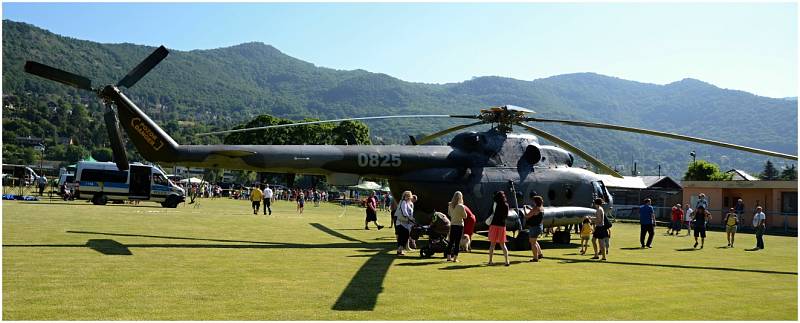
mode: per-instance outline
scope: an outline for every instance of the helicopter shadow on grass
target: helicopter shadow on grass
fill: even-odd
[[[70,206],[93,207],[111,207],[144,208],[154,208],[163,209],[164,207],[157,205],[140,205],[124,204],[120,204],[96,205],[92,204],[88,201],[85,203],[72,203],[64,201],[63,202],[53,201],[21,201],[21,204],[40,205],[51,205]]]
[[[383,290],[383,281],[396,256],[390,253],[393,249],[394,243],[370,243],[347,236],[318,223],[310,223],[311,226],[333,236],[348,241],[343,243],[304,244],[238,240],[216,239],[117,233],[82,231],[67,231],[67,233],[130,237],[138,237],[196,241],[235,243],[239,244],[210,244],[204,243],[166,244],[123,244],[111,239],[90,239],[84,244],[4,244],[2,248],[89,248],[106,255],[133,255],[129,248],[195,248],[240,249],[291,249],[295,248],[304,249],[331,248],[354,249],[363,253],[373,252],[374,254],[357,255],[351,257],[368,257],[367,261],[360,267],[338,298],[331,309],[341,311],[374,311],[378,296]]]
[[[665,264],[639,263],[619,261],[603,261],[587,259],[560,258],[558,257],[547,257],[546,259],[560,260],[559,263],[564,264],[587,263],[597,263],[617,265],[640,266],[654,267],[673,268],[687,269],[710,270],[724,271],[745,272],[770,274],[791,275],[798,276],[797,272],[751,269],[746,269],[722,267],[697,266],[687,265]]]

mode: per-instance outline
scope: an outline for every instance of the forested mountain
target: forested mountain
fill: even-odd
[[[193,133],[230,128],[245,123],[262,114],[299,120],[308,117],[321,119],[398,114],[469,114],[490,106],[512,104],[535,110],[541,117],[578,119],[654,129],[708,138],[793,154],[797,154],[797,101],[762,97],[740,91],[722,89],[698,80],[686,79],[665,85],[647,84],[590,73],[567,74],[529,81],[498,77],[478,77],[461,83],[429,84],[406,82],[388,75],[360,70],[348,71],[319,67],[284,54],[274,47],[260,43],[248,43],[230,47],[210,50],[172,51],[164,61],[126,93],[180,143],[221,143],[220,137],[191,137]],[[23,73],[24,60],[33,60],[89,77],[98,85],[115,83],[152,51],[153,47],[128,44],[103,44],[60,36],[28,24],[3,20],[3,162],[14,162],[31,158],[32,150],[16,146],[14,138],[21,136],[43,137],[52,143],[45,156],[56,160],[68,153],[79,154],[107,145],[101,106],[91,95]],[[678,177],[685,171],[691,150],[696,150],[698,157],[756,173],[762,170],[766,157],[703,145],[602,130],[550,125],[539,125],[612,165],[624,165],[627,174],[634,160],[638,162],[640,173],[655,174],[660,163],[663,173]],[[404,143],[409,135],[428,133],[463,122],[459,120],[404,120],[368,121],[375,142]],[[72,137],[79,148],[55,144],[59,137]],[[780,166],[783,161],[772,158]]]

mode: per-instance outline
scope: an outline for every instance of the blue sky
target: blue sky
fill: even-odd
[[[30,23],[61,35],[105,43],[125,42],[155,46],[162,44],[171,49],[184,50],[218,48],[256,40],[270,44],[289,55],[322,66],[340,69],[361,69],[388,74],[407,81],[434,83],[460,82],[476,76],[495,75],[527,80],[574,72],[593,72],[642,82],[664,84],[691,77],[722,87],[773,97],[797,96],[797,3],[711,4],[669,3],[664,4],[598,3],[561,4],[529,3],[492,4],[349,3],[303,4],[253,3],[225,4],[203,3],[136,3],[120,4],[98,3],[3,3],[3,18]]]

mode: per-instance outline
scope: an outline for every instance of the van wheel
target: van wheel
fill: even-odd
[[[102,194],[95,194],[92,199],[92,203],[95,205],[103,205],[107,204],[108,201],[106,196]]]
[[[180,200],[177,195],[169,195],[165,200],[165,201],[161,203],[162,207],[169,208],[176,208],[180,202]]]

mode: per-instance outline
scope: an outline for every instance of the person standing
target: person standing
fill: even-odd
[[[448,205],[448,214],[451,219],[451,223],[447,247],[445,253],[448,261],[459,262],[457,258],[458,257],[460,241],[464,231],[464,220],[467,216],[464,205],[463,196],[460,191],[456,191]]]
[[[253,185],[250,196],[250,199],[252,203],[253,213],[255,215],[257,215],[258,211],[260,208],[260,204],[263,198],[263,193],[259,187],[255,185]]]
[[[704,243],[706,236],[706,226],[707,222],[711,220],[712,216],[703,206],[699,206],[694,213],[694,227],[695,231],[694,235],[695,241],[694,248],[697,248],[698,244],[697,238],[701,236],[700,249],[703,249]]]
[[[579,251],[580,255],[584,255],[588,249],[588,243],[592,235],[593,231],[591,221],[587,215],[582,222],[580,229],[581,247]]]
[[[756,208],[756,212],[753,219],[753,225],[755,232],[757,243],[755,249],[764,249],[763,235],[765,231],[765,225],[766,217],[761,206]]]
[[[398,205],[395,214],[396,219],[395,230],[397,237],[397,255],[405,255],[405,250],[407,247],[411,228],[414,222],[413,212],[412,193],[411,191],[404,191],[402,195],[402,199]]]
[[[271,214],[271,203],[273,195],[273,190],[268,186],[270,185],[266,184],[263,192],[264,204],[264,215],[265,215],[269,214],[267,213],[268,211],[270,216]]]
[[[525,215],[525,223],[528,228],[528,234],[532,252],[532,257],[531,262],[538,262],[540,258],[543,258],[540,245],[539,245],[537,240],[544,231],[542,221],[544,213],[543,202],[543,198],[540,196],[533,196],[534,207]]]
[[[471,246],[472,236],[474,233],[474,229],[476,221],[476,217],[469,207],[465,203],[464,205],[465,212],[467,216],[464,219],[464,226],[463,239],[465,239],[464,243],[464,251],[471,252]]]
[[[725,225],[726,231],[727,243],[728,241],[727,247],[733,247],[734,241],[735,236],[739,222],[738,215],[734,212],[736,212],[735,208],[730,208],[729,212],[727,213],[725,218],[723,221]]]
[[[47,179],[45,175],[43,174],[37,178],[37,182],[39,191],[39,195],[42,196],[45,188],[47,184]]]
[[[397,209],[399,204],[398,203],[396,200],[392,199],[391,203],[390,208],[389,207],[391,221],[390,222],[390,228],[393,227],[395,222],[397,221],[396,212]]]
[[[296,212],[297,210],[298,215],[302,215],[302,214],[304,210],[305,197],[304,193],[299,193],[299,195],[297,195],[296,204],[297,202],[297,207]]]
[[[596,210],[594,224],[595,224],[592,241],[594,256],[590,259],[597,259],[606,260],[607,248],[605,240],[608,236],[608,233],[606,223],[608,220],[605,216],[602,206],[604,202],[601,198],[597,198],[593,201],[593,205]],[[599,243],[599,255],[598,252],[598,239]],[[602,256],[602,259],[598,256]]]
[[[374,191],[369,195],[366,201],[366,209],[365,230],[369,230],[368,225],[369,222],[373,222],[376,226],[379,231],[385,226],[380,225],[377,221],[377,202]]]
[[[383,201],[384,205],[384,210],[391,212],[392,211],[390,207],[392,205],[393,201],[392,202],[393,199],[389,192],[385,192],[387,193],[384,193],[384,197]]]
[[[691,235],[691,228],[692,214],[694,211],[691,207],[689,202],[688,201],[685,205],[686,209],[684,212],[684,218],[685,224],[687,228],[687,236]]]
[[[734,208],[737,215],[737,219],[739,220],[739,224],[744,227],[744,214],[745,206],[742,199],[740,198],[739,198]]]
[[[640,240],[641,248],[652,248],[651,245],[654,237],[655,219],[654,209],[651,205],[651,199],[646,198],[643,205],[640,206],[639,210],[641,230],[640,231]],[[649,234],[646,245],[645,242],[645,234]]]
[[[503,251],[505,262],[505,266],[510,266],[508,258],[508,250],[505,244],[506,240],[506,227],[505,225],[508,214],[509,208],[505,194],[503,191],[497,191],[494,195],[494,206],[492,218],[489,228],[489,233],[488,237],[490,242],[489,257],[488,265],[493,265],[493,255],[496,245],[500,244]]]
[[[681,204],[676,204],[672,209],[671,230],[670,235],[678,235],[682,227],[683,216],[683,212]]]

